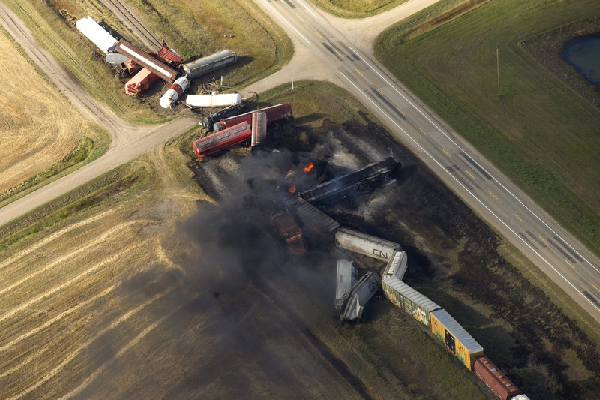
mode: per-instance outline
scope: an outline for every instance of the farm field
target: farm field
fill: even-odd
[[[135,12],[149,30],[158,40],[162,38],[184,58],[205,56],[226,47],[240,54],[240,61],[234,66],[222,71],[225,76],[224,83],[228,88],[253,82],[277,70],[291,58],[293,47],[281,29],[274,25],[252,2],[244,1],[221,2],[212,0],[195,3],[174,0],[165,2],[149,1],[140,2],[133,0],[126,5]],[[103,21],[125,38],[145,48],[140,34],[126,27],[117,17],[113,8],[117,2],[109,0],[95,0],[83,2],[68,0],[41,2],[30,0],[11,0],[6,3],[29,27],[40,44],[49,50],[56,59],[77,77],[88,92],[111,109],[121,118],[132,122],[151,123],[164,121],[174,114],[158,106],[158,99],[169,85],[163,82],[155,84],[140,101],[123,94],[124,79],[119,79],[104,60],[104,55],[96,50],[95,46],[75,29],[75,20],[90,15],[98,21]],[[208,76],[194,81],[190,94],[213,77]],[[233,37],[224,38],[224,33]]]
[[[334,15],[345,18],[362,18],[378,14],[389,10],[409,0],[311,0],[312,3],[326,11]]]
[[[393,140],[352,96],[331,84],[299,81],[295,91],[279,88],[260,94],[258,107],[291,101],[296,119],[281,125],[272,145],[280,151],[251,157],[249,148],[236,147],[198,162],[192,155],[191,141],[202,133],[195,129],[1,229],[0,234],[0,320],[4,326],[0,338],[0,397],[41,398],[175,397],[180,398],[268,397],[289,398],[303,392],[308,397],[493,399],[492,394],[422,326],[385,299],[372,299],[361,325],[341,324],[333,309],[336,258],[353,256],[331,247],[305,223],[303,228],[311,251],[305,256],[291,259],[265,212],[275,195],[273,183],[296,162],[310,157],[328,161],[334,175],[391,155],[403,164],[397,183],[368,194],[320,206],[343,225],[401,243],[410,256],[406,281],[449,311],[471,333],[503,371],[533,399],[592,398],[598,395],[598,338],[586,321],[570,319],[585,315],[540,274],[529,281],[522,275],[534,273],[519,254],[514,252],[407,150]],[[378,270],[383,264],[354,255],[361,271]]]
[[[57,92],[56,88],[32,66],[32,62],[21,53],[17,45],[0,28],[0,64],[4,72],[0,78],[1,91],[0,96],[0,206],[24,191],[80,166],[103,153],[108,146],[106,134],[103,130],[82,116],[65,97]]]
[[[600,10],[598,1],[522,2],[510,0],[480,1],[453,1],[442,1],[389,29],[378,38],[375,48],[375,55],[400,81],[517,184],[554,218],[596,254],[600,254],[600,163],[597,156],[600,146],[597,135],[600,130],[600,111],[549,72],[524,49],[522,42],[565,25],[581,21]],[[496,47],[500,56],[500,89],[502,96],[498,97],[496,61]]]

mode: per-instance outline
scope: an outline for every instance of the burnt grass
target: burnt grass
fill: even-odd
[[[521,275],[519,271],[498,253],[501,238],[452,192],[419,160],[362,112],[363,121],[350,120],[339,126],[324,118],[320,127],[314,129],[302,123],[304,117],[282,124],[269,146],[286,149],[310,158],[319,147],[318,157],[323,157],[323,144],[333,138],[365,166],[391,155],[403,165],[395,175],[398,182],[371,193],[348,193],[346,197],[339,196],[316,205],[344,226],[400,243],[408,254],[409,265],[404,281],[442,306],[482,345],[486,353],[531,399],[578,398],[587,399],[600,397],[600,354],[594,342],[538,288]],[[567,350],[573,350],[593,377],[576,381],[567,375],[569,367],[564,360]],[[211,196],[213,191],[203,172],[203,164],[192,158],[188,164],[197,182]],[[367,307],[364,324],[368,324],[389,307],[388,301],[374,301]],[[360,328],[357,333],[365,343],[377,350],[377,344],[370,338],[369,329]],[[377,203],[376,212],[365,214],[364,205],[383,195],[385,204]],[[379,354],[378,362],[391,365],[397,362]],[[373,148],[377,149],[382,158],[373,159]],[[360,145],[361,141],[369,143],[370,150]],[[365,266],[364,260],[357,265]]]

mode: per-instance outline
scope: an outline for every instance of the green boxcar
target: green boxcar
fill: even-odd
[[[394,276],[390,276],[383,279],[382,286],[386,295],[395,305],[404,310],[420,322],[431,328],[431,319],[430,315],[432,311],[442,308],[441,307]]]

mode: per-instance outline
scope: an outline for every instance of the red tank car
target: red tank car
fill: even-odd
[[[510,400],[514,397],[522,393],[490,360],[486,355],[476,358],[473,366],[473,370],[477,377],[486,384],[497,397],[503,400]]]
[[[246,122],[242,122],[229,128],[220,131],[193,142],[193,149],[198,157],[203,157],[242,142],[250,138],[252,129],[250,124]]]

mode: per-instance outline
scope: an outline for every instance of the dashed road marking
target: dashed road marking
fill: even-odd
[[[323,38],[316,30],[315,32],[319,37],[319,38],[323,39]]]
[[[548,242],[541,236],[538,237],[547,245],[545,246],[549,246]]]
[[[363,77],[365,76],[356,68],[355,67],[356,72]]]
[[[296,16],[302,21],[305,21],[299,16],[296,12]]]
[[[523,221],[517,214],[513,213],[514,216],[518,219],[519,219],[519,221],[523,222]]]
[[[427,136],[429,135],[421,128],[419,128],[421,132]]]
[[[565,261],[569,266],[575,270],[575,267],[567,260],[565,260]]]
[[[594,288],[600,292],[600,289],[594,285],[592,285]]]
[[[448,157],[452,157],[451,156],[443,147],[442,150]]]
[[[464,171],[467,173],[470,177],[471,175],[471,178],[475,179],[473,175],[467,170]]]
[[[500,200],[490,191],[489,190],[490,195],[492,195],[496,200]]]

